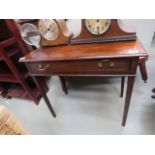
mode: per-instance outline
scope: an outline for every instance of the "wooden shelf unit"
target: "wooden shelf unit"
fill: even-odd
[[[20,34],[17,26],[14,20],[9,19],[5,20],[0,19],[0,24],[0,93],[1,93],[3,97],[17,97],[32,100],[37,104],[39,103],[39,98],[40,100],[41,95],[40,91],[37,88],[33,80],[29,75],[26,67],[23,63],[19,63],[18,61],[20,57],[24,56],[26,54],[30,51],[26,44],[23,41],[20,36]],[[29,82],[27,82],[28,80],[29,78]],[[43,82],[45,84],[44,79]]]

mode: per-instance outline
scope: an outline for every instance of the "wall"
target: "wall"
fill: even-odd
[[[122,20],[124,24],[133,26],[136,30],[137,34],[138,37],[147,51],[147,52],[151,52],[150,51],[151,44],[155,30],[155,20],[151,19],[153,20],[149,19],[125,19],[123,20]]]
[[[122,19],[122,22],[126,25],[128,25],[134,27],[137,33],[137,35],[140,40],[147,51],[148,53],[150,50],[151,44],[155,29],[155,20],[151,19]],[[80,29],[81,25],[80,24],[80,20],[78,19],[71,19],[73,20],[69,20],[68,23],[69,29],[76,35],[78,35],[80,33]]]

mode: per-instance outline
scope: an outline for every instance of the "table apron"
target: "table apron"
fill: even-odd
[[[27,63],[27,66],[29,70],[29,73],[34,76],[49,76],[53,75],[58,76],[134,76],[136,73],[136,68],[138,64],[137,59],[135,58],[115,58],[111,59],[107,59],[89,60],[66,61],[44,62],[32,62]]]

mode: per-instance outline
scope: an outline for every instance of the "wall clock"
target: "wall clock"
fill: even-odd
[[[73,36],[71,39],[71,44],[86,43],[103,42],[121,41],[131,40],[135,40],[137,38],[136,35],[135,31],[130,28],[123,25],[120,20],[114,19],[82,19],[81,24],[81,31],[79,35],[75,37]]]
[[[39,20],[35,20],[29,23],[31,24],[33,24],[37,29],[41,36],[40,45],[41,46],[52,46],[68,44],[71,36],[73,35],[69,32],[69,31],[66,24],[65,20],[61,19],[53,20],[55,19],[41,19]],[[28,33],[31,34],[30,38],[31,37],[32,37],[34,36],[31,36],[36,33]],[[20,27],[26,26],[24,24]],[[24,23],[26,24],[28,24],[28,23]],[[27,34],[28,38],[29,36]]]

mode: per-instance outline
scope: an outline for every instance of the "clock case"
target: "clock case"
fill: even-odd
[[[121,21],[116,19],[111,19],[111,24],[109,28],[104,34],[98,35],[94,35],[89,32],[86,27],[85,23],[85,19],[82,19],[81,22],[81,30],[80,34],[76,37],[72,37],[70,41],[71,44],[89,43],[106,42],[122,41],[135,40],[136,40],[137,36],[136,37],[136,32],[132,29],[123,25]]]
[[[51,41],[45,39],[41,36],[40,46],[44,47],[45,46],[51,46],[64,45],[69,44],[70,40],[70,39],[72,36],[72,35],[69,31],[66,23],[65,20],[61,19],[53,19],[56,23],[58,27],[58,36],[55,40],[51,40]],[[38,25],[39,19],[34,19],[30,20],[26,20],[22,22],[25,23],[29,23],[34,24],[37,28],[38,30]]]

